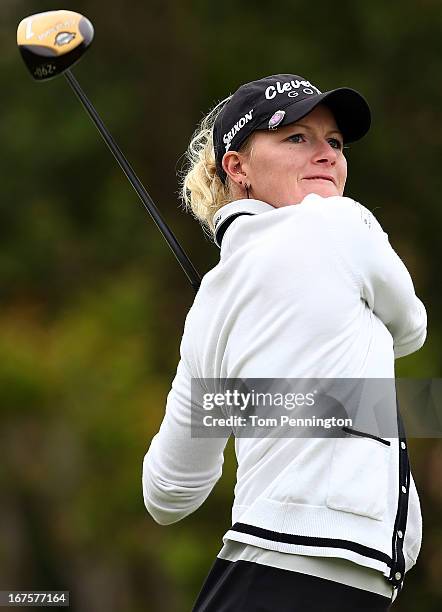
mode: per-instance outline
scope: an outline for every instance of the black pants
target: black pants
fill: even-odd
[[[350,612],[368,611],[381,612],[389,610],[391,603],[389,598],[360,589],[351,587],[335,582],[296,572],[276,568],[247,561],[232,562],[217,558],[204,584],[192,612]]]

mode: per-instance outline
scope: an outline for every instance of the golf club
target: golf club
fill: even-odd
[[[49,80],[63,73],[70,85],[81,102],[150,215],[173,252],[194,289],[197,293],[201,281],[200,276],[174,235],[161,216],[156,206],[96,111],[92,104],[83,91],[69,68],[80,59],[93,40],[94,30],[90,21],[79,13],[66,10],[58,10],[40,13],[27,17],[20,22],[17,32],[17,43],[23,59],[33,78],[39,81]]]

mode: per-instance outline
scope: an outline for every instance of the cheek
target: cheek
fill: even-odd
[[[347,161],[346,159],[343,155],[339,161],[338,173],[339,185],[343,188],[345,185],[346,180],[347,176]]]
[[[276,150],[269,155],[263,156],[260,160],[259,167],[256,168],[260,175],[261,180],[267,180],[285,182],[289,182],[296,179],[297,175],[301,172],[302,166],[302,162],[296,157],[286,154],[281,150]]]
[[[278,158],[274,151],[261,150],[252,155],[249,171],[255,185],[259,185],[263,187],[271,188],[280,181],[283,175],[287,176],[286,160]]]

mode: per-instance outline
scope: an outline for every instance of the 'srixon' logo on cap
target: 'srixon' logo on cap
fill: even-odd
[[[236,122],[232,129],[223,135],[223,141],[226,145],[225,152],[227,152],[231,146],[231,142],[236,134],[250,121],[252,120],[252,116],[254,109],[252,109],[248,112]]]

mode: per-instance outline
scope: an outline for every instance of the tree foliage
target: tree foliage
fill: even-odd
[[[235,468],[232,444],[228,445],[224,475],[204,507],[180,524],[167,528],[156,526],[144,510],[140,483],[142,458],[162,418],[166,396],[177,364],[179,339],[193,296],[184,275],[63,78],[45,84],[31,81],[15,47],[16,24],[26,15],[54,8],[41,0],[3,0],[0,9],[1,136],[2,146],[0,217],[0,359],[1,425],[0,589],[70,589],[73,610],[188,611],[229,527]],[[373,111],[373,128],[364,141],[350,148],[348,194],[372,209],[390,236],[390,240],[407,265],[429,313],[429,337],[422,351],[398,362],[397,376],[430,378],[441,376],[442,295],[439,279],[439,229],[441,225],[442,91],[440,87],[442,23],[440,1],[426,0],[317,3],[283,0],[275,6],[259,0],[244,3],[166,0],[105,2],[67,1],[63,7],[84,13],[95,24],[96,41],[74,71],[196,266],[205,274],[217,261],[218,253],[193,220],[179,210],[176,171],[197,121],[217,101],[246,81],[270,74],[287,72],[303,75],[323,90],[348,84],[366,94]],[[442,560],[441,507],[442,448],[439,440],[411,440],[412,465],[424,511],[424,544],[417,566],[409,575],[403,596],[394,606],[400,611],[440,609]]]

